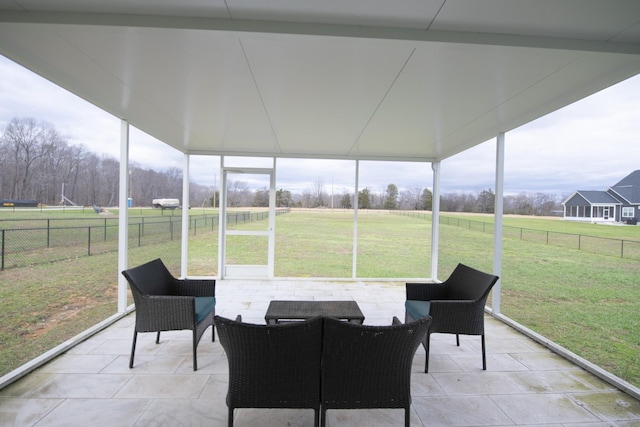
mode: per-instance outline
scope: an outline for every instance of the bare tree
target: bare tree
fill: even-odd
[[[54,143],[59,142],[62,138],[51,124],[44,122],[37,122],[32,118],[13,118],[4,130],[1,140],[3,148],[11,158],[12,165],[10,173],[10,198],[34,198],[39,196],[39,192],[33,184],[33,173],[37,168],[38,162],[42,162],[52,149]]]

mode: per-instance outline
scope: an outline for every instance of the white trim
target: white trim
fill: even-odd
[[[438,270],[439,228],[440,218],[440,176],[441,162],[432,162],[433,178],[432,207],[432,226],[431,257],[431,277],[433,280],[437,280]]]
[[[505,141],[505,132],[498,133],[496,141],[496,174],[495,181],[494,236],[493,274],[500,277],[493,288],[492,295],[492,306],[496,313],[500,313],[501,297],[501,280],[503,248],[503,208],[504,186]]]
[[[120,314],[126,310],[127,302],[127,282],[120,272],[128,268],[128,236],[129,228],[128,224],[129,220],[128,197],[129,191],[129,124],[124,118],[121,122],[120,161],[119,188],[120,186],[119,201],[118,230],[118,270],[117,274],[118,280],[118,297],[117,310]]]
[[[182,206],[182,222],[181,245],[181,277],[183,278],[187,276],[188,272],[188,250],[189,246],[188,242],[189,236],[189,209],[190,203],[189,194],[190,154],[184,154],[183,159],[183,169]]]

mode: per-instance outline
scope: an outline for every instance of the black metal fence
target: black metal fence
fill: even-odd
[[[104,218],[73,218],[39,219],[18,222],[3,221],[3,225],[12,224],[14,228],[0,229],[0,271],[11,268],[15,268],[117,251],[118,247],[118,217],[106,217]],[[130,217],[128,227],[129,247],[138,247],[180,239],[182,232],[182,216],[171,216],[154,217]],[[193,235],[203,232],[218,232],[219,215],[203,215],[189,216],[189,233]],[[268,212],[264,211],[227,212],[227,224],[239,224],[264,220],[268,218]],[[289,212],[289,209],[276,209],[276,215]]]
[[[635,240],[627,240],[551,231],[508,226],[503,226],[503,237],[551,245],[564,248],[584,251],[604,255],[621,257],[627,259],[640,260],[640,242]],[[472,220],[464,218],[440,216],[440,224],[462,227],[474,231],[493,234],[493,223]],[[401,213],[410,216],[431,219],[431,214],[410,211]]]

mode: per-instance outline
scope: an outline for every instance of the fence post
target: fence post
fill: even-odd
[[[3,228],[2,233],[1,252],[1,266],[0,271],[4,271],[5,263],[5,231]]]
[[[91,256],[91,226],[89,226],[88,229],[88,256]]]
[[[50,219],[47,219],[47,248],[50,248]]]
[[[624,258],[624,240],[621,240],[621,258]]]

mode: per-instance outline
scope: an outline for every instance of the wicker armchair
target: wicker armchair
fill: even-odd
[[[484,318],[484,308],[489,293],[499,277],[485,273],[459,263],[449,278],[441,283],[406,283],[406,322],[428,315],[433,318],[431,327],[423,343],[426,352],[425,371],[428,373],[430,336],[433,333],[443,333],[456,334],[456,343],[459,347],[459,335],[481,335],[483,370],[486,370],[486,360]]]
[[[178,330],[193,330],[193,370],[197,371],[197,346],[206,329],[212,326],[212,341],[216,340],[213,325],[213,318],[215,314],[215,279],[177,279],[173,277],[164,264],[159,258],[139,266],[123,271],[123,275],[128,281],[134,300],[136,311],[136,319],[129,367],[133,368],[137,336],[138,332],[157,332],[156,343],[159,343],[161,331]]]
[[[341,321],[331,318],[324,318],[321,420],[323,427],[326,425],[326,410],[333,409],[405,408],[405,427],[410,425],[411,390],[410,383],[412,362],[416,350],[427,334],[431,320],[428,316],[404,325],[394,316],[393,326],[365,326]]]
[[[321,353],[323,319],[319,317],[300,322],[296,322],[273,325],[261,325],[242,323],[240,318],[231,320],[216,315],[215,320],[220,342],[227,356],[229,368],[229,383],[226,401],[228,408],[228,426],[232,427],[235,408],[303,408],[314,409],[314,426],[319,424]]]

